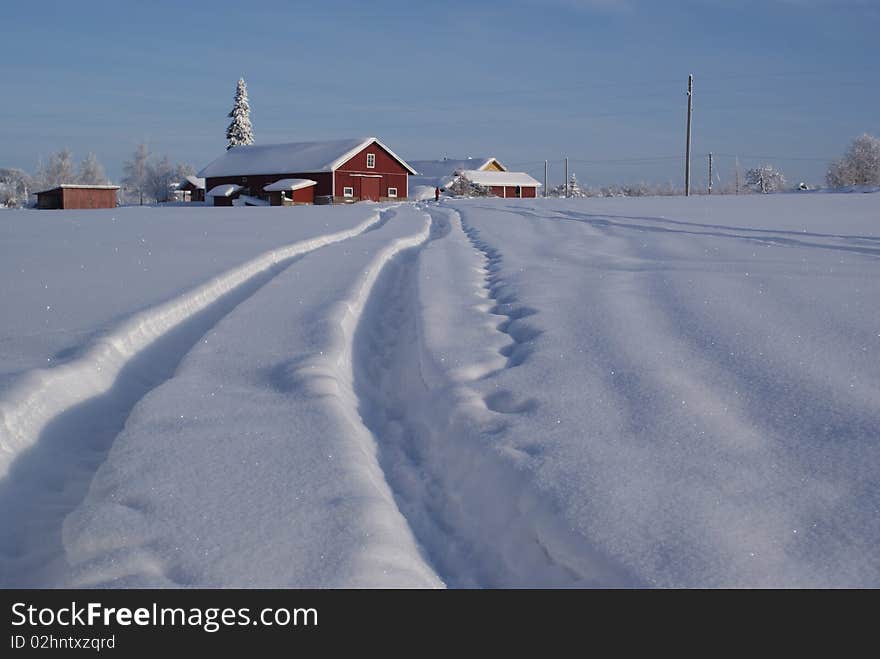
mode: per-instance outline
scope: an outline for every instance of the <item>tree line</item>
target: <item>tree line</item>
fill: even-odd
[[[76,165],[72,153],[67,147],[38,161],[37,170],[32,174],[16,168],[0,168],[0,206],[17,208],[35,204],[34,194],[39,191],[46,190],[65,184],[94,185],[109,185],[110,181],[96,155],[90,152]],[[166,202],[173,199],[176,184],[195,172],[191,165],[183,163],[172,163],[168,156],[152,157],[146,144],[141,143],[123,167],[124,176],[121,181],[120,203]]]

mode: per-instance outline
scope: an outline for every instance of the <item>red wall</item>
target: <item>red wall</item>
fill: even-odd
[[[492,191],[497,197],[516,198],[516,186],[491,186]],[[520,189],[522,198],[537,198],[537,188],[534,186],[521,186]]]
[[[358,173],[376,175],[381,175],[380,184],[380,197],[388,198],[388,187],[397,187],[397,198],[402,199],[406,198],[408,194],[408,170],[384,149],[374,143],[356,154],[337,169],[336,176],[335,196],[343,197],[343,187],[353,187],[356,199],[360,197],[360,177],[352,177],[351,173]],[[368,152],[375,154],[375,167],[369,170],[366,165]]]
[[[38,207],[45,209],[82,209],[115,208],[117,204],[117,190],[112,189],[57,188],[52,190],[37,193]]]
[[[308,188],[313,196],[332,195],[332,174],[328,172],[310,173],[297,172],[280,174],[214,177],[206,179],[206,192],[218,185],[227,184],[235,184],[243,186],[253,196],[268,195],[263,191],[263,187],[282,179],[291,178],[303,178],[316,181],[317,185]],[[240,194],[247,194],[243,189]]]

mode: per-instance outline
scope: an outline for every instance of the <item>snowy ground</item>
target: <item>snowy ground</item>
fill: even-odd
[[[0,220],[0,586],[322,586],[478,587],[533,586],[880,586],[880,304],[880,195],[856,194],[585,200],[478,200],[416,204],[296,208],[133,208],[91,212],[9,211]]]

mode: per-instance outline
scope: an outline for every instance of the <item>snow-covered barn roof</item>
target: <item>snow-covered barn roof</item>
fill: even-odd
[[[375,143],[385,150],[411,173],[416,174],[415,170],[375,137],[367,137],[328,141],[302,142],[279,144],[237,146],[230,149],[223,155],[209,164],[199,172],[199,176],[207,178],[211,177],[249,175],[263,175],[290,172],[332,172],[363,149]]]
[[[205,189],[205,180],[204,178],[192,175],[187,175],[184,177],[184,181],[190,183],[194,188],[199,189]]]
[[[214,197],[228,197],[243,189],[243,186],[235,184],[221,184],[211,189],[207,194],[207,196]]]
[[[287,178],[274,182],[263,187],[263,190],[267,192],[282,191],[291,191],[317,185],[317,182],[309,179],[295,178]]]
[[[501,172],[495,171],[465,170],[460,172],[460,175],[475,184],[486,186],[505,186],[538,187],[542,184],[525,172],[513,172],[507,171]]]
[[[474,157],[476,158],[409,161],[410,163],[417,171],[419,175],[428,178],[436,178],[449,177],[453,176],[456,172],[466,170],[483,170],[491,166],[493,163],[504,171],[508,169],[499,161],[493,157]]]

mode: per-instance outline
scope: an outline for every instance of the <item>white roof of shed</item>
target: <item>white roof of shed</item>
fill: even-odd
[[[542,184],[525,172],[508,172],[469,170],[461,171],[461,175],[473,183],[486,186],[509,186],[532,187],[540,187]]]
[[[275,182],[262,187],[265,192],[296,190],[317,185],[317,182],[309,179],[295,178],[287,178]]]
[[[288,173],[332,172],[370,144],[376,143],[406,168],[413,175],[416,171],[374,136],[330,141],[302,142],[279,144],[237,146],[227,150],[225,154],[213,161],[199,172],[199,176],[206,178],[210,177]]]
[[[228,197],[242,189],[243,186],[235,184],[221,184],[211,189],[207,194],[207,196],[213,196]]]
[[[186,175],[183,179],[193,185],[197,189],[205,189],[205,178],[199,177],[192,175]]]

